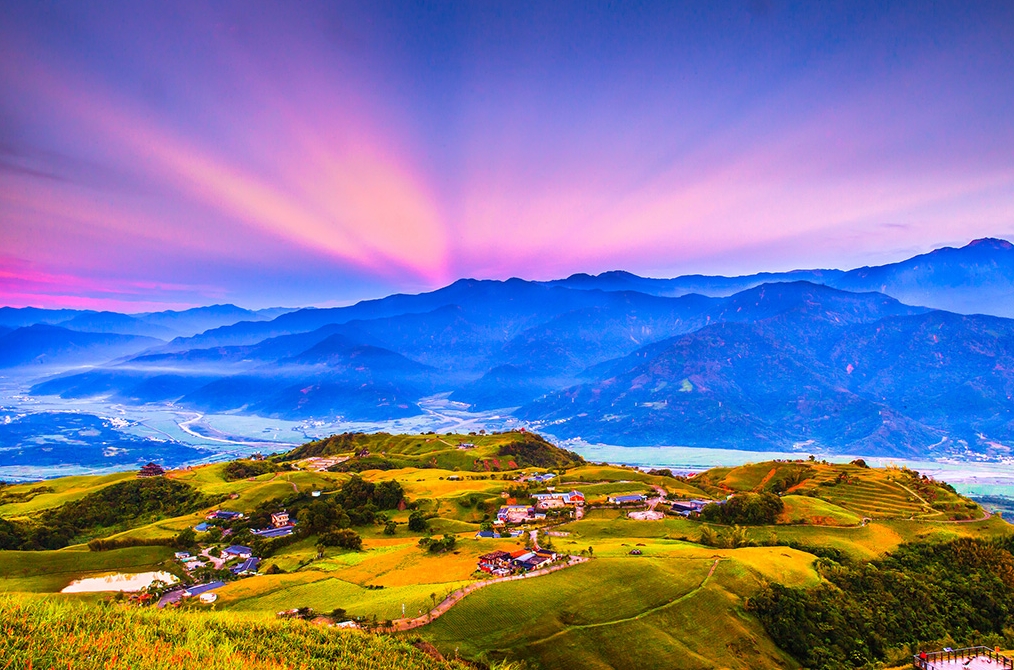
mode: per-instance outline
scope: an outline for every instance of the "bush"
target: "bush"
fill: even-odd
[[[756,613],[772,638],[803,665],[818,670],[872,666],[904,648],[951,638],[955,646],[982,644],[983,639],[1004,639],[1014,624],[1014,541],[1009,538],[993,541],[965,538],[942,544],[906,544],[884,559],[863,563],[842,563],[830,557],[818,559],[816,566],[826,581],[811,589],[788,588],[774,583],[749,600],[748,608]]]
[[[331,547],[337,547],[359,551],[362,547],[362,539],[355,531],[348,529],[343,529],[322,534],[318,539],[318,546]]]
[[[29,550],[60,549],[75,541],[102,534],[106,535],[166,518],[185,515],[220,502],[224,496],[207,496],[186,483],[161,477],[122,481],[53,509],[44,511],[28,522],[13,522],[0,519],[0,548]]]

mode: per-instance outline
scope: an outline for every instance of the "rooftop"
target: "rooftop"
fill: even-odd
[[[1014,661],[998,652],[986,647],[972,647],[974,648],[952,649],[915,656],[913,660],[915,669],[923,670],[989,670],[1014,669]]]

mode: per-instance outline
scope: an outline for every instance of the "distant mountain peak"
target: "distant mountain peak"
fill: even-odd
[[[999,250],[1009,250],[1014,249],[1014,244],[1006,240],[999,238],[987,238],[989,237],[972,240],[967,246],[969,248],[975,247]]]

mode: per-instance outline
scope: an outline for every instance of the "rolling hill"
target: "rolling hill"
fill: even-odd
[[[237,461],[169,471],[163,479],[138,479],[130,474],[65,478],[0,488],[0,542],[44,538],[47,519],[80,525],[82,544],[46,550],[32,544],[0,552],[0,617],[7,629],[0,651],[17,664],[44,667],[58,657],[65,663],[130,663],[131,667],[287,667],[436,667],[645,669],[719,667],[747,670],[868,667],[911,659],[911,648],[978,641],[984,629],[1000,644],[1013,618],[1008,607],[981,607],[982,601],[1004,603],[1014,591],[1014,528],[941,483],[911,470],[806,460],[757,462],[682,478],[621,467],[590,464],[532,433],[399,435],[351,433],[336,435],[260,461]],[[476,569],[479,557],[496,550],[522,553],[531,536],[478,537],[508,495],[527,503],[547,486],[522,476],[552,470],[557,490],[579,490],[589,500],[580,516],[563,509],[519,527],[534,532],[541,548],[559,554],[552,570],[499,581]],[[660,494],[659,510],[678,499],[769,496],[783,511],[769,522],[736,526],[671,513],[647,522],[606,501],[617,492]],[[222,578],[211,605],[188,597],[178,608],[145,606],[110,593],[62,594],[71,581],[116,573],[131,573],[167,570],[187,584]],[[234,542],[252,546],[264,560],[254,575],[190,567],[173,558],[175,550],[217,552]],[[283,506],[299,520],[292,536],[268,541],[250,533]],[[361,540],[359,548],[337,547],[321,541],[334,523]],[[213,522],[232,531],[192,529],[219,508],[245,513],[245,518]],[[137,490],[150,492],[137,514],[107,504]],[[355,619],[367,632],[329,628],[330,622]],[[377,511],[368,499],[380,490],[396,494]],[[364,516],[319,516],[339,504]],[[318,471],[320,457],[340,457],[330,471]],[[152,494],[163,489],[175,496],[163,507]],[[276,615],[293,609],[313,624]],[[856,641],[855,627],[882,631]],[[78,524],[80,510],[103,523]],[[828,619],[848,622],[837,629],[820,625]],[[436,538],[451,551],[429,550]]]

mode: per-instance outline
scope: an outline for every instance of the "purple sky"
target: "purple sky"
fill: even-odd
[[[248,306],[334,304],[395,292],[427,290],[461,277],[544,279],[619,268],[658,277],[697,272],[736,274],[801,267],[842,267],[885,262],[980,236],[1014,237],[1014,3],[789,3],[774,0],[737,3],[430,3],[141,3],[4,2],[0,15],[0,304],[147,310],[223,302]]]

